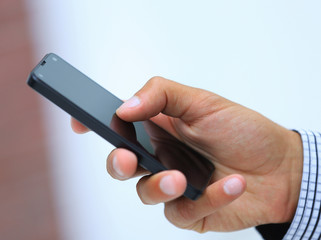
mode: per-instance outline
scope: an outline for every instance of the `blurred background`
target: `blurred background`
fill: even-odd
[[[25,82],[29,73],[36,63],[48,52],[57,53],[90,77],[122,99],[128,99],[152,76],[159,75],[192,86],[207,89],[260,112],[271,119],[287,128],[321,130],[320,92],[321,82],[321,1],[253,1],[248,0],[214,1],[185,1],[109,0],[104,1],[92,0],[47,1],[41,0],[0,0],[0,208],[0,239],[11,240],[61,239],[68,240],[109,239],[113,240],[144,239],[216,239],[220,240],[235,239],[261,239],[254,229],[231,233],[207,233],[201,235],[190,231],[178,229],[167,222],[163,214],[163,205],[146,206],[141,203],[135,192],[136,179],[121,183],[108,176],[105,169],[105,159],[113,147],[94,134],[76,135],[71,131],[69,116],[27,87]]]

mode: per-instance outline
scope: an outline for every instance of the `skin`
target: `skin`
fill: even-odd
[[[232,231],[269,223],[281,223],[291,221],[295,212],[299,196],[303,161],[302,144],[299,134],[284,128],[256,112],[226,99],[211,92],[182,85],[160,77],[154,77],[146,83],[144,87],[118,109],[116,113],[122,119],[126,121],[134,121],[145,120],[150,118],[180,140],[184,142],[205,156],[214,163],[216,169],[209,185],[202,196],[196,202],[181,196],[186,188],[186,180],[183,174],[175,170],[166,171],[152,175],[137,166],[137,157],[129,151],[124,149],[114,149],[107,158],[107,170],[112,177],[123,180],[138,176],[142,176],[137,184],[137,192],[143,203],[150,204],[165,203],[165,215],[170,222],[181,228],[194,230],[198,232],[217,231]],[[89,130],[74,119],[72,123],[73,130],[78,133],[83,133]]]

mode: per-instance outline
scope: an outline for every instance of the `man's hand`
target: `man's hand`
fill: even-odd
[[[107,158],[107,169],[111,176],[117,179],[122,180],[144,175],[137,184],[137,191],[142,201],[147,204],[165,203],[165,214],[169,221],[181,228],[192,229],[199,232],[214,231],[232,231],[268,223],[278,223],[291,221],[294,215],[298,201],[302,171],[303,157],[301,140],[299,135],[280,126],[256,112],[239,105],[210,92],[182,85],[160,77],[154,77],[133,97],[122,105],[117,111],[117,116],[126,121],[135,121],[146,120],[150,118],[180,140],[195,149],[213,162],[216,168],[210,184],[202,195],[196,202],[180,196],[184,193],[186,186],[186,180],[183,174],[176,170],[165,171],[152,175],[138,166],[136,156],[128,150],[122,149],[114,149]],[[88,130],[74,119],[72,125],[74,130],[80,133]]]

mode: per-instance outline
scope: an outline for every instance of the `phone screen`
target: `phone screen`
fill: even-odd
[[[69,105],[74,107],[75,111],[68,111],[72,116],[116,146],[127,148],[135,152],[141,165],[148,170],[154,173],[166,169],[175,169],[180,170],[186,177],[189,186],[198,191],[202,192],[208,184],[214,168],[213,164],[199,153],[178,140],[159,126],[150,121],[134,122],[126,122],[122,120],[115,114],[116,110],[123,102],[115,96],[82,73],[61,58],[54,54],[48,54],[35,68],[31,74],[28,81],[29,85],[67,111],[63,106]],[[78,118],[77,112],[81,112],[98,124],[104,127],[95,131],[95,123]],[[149,167],[148,161],[152,161],[157,160],[155,167]],[[108,136],[103,134],[102,131],[109,131]]]

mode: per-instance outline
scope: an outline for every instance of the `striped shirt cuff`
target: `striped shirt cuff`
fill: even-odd
[[[300,133],[303,145],[304,157],[303,171],[300,194],[298,205],[294,218],[289,229],[283,239],[284,240],[301,240],[320,239],[321,233],[320,209],[321,201],[321,163],[319,162],[321,158],[321,134],[314,132],[301,130]]]

